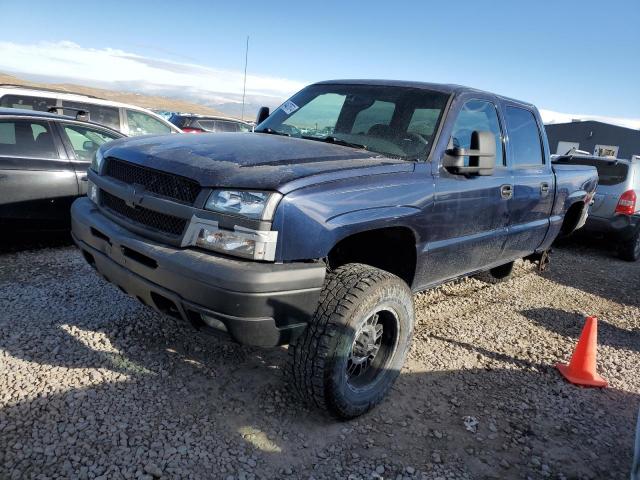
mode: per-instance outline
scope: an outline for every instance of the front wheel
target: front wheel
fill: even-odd
[[[638,228],[633,236],[629,240],[619,246],[619,255],[623,260],[630,261],[637,261],[640,257],[640,228]]]
[[[414,315],[412,294],[406,283],[396,276],[385,271],[362,264],[348,264],[328,273],[317,311],[305,331],[289,349],[289,362],[288,367],[295,389],[304,400],[342,419],[354,418],[368,411],[380,402],[391,388],[400,372],[406,358],[413,333]]]

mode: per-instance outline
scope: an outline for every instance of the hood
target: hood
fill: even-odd
[[[287,183],[306,177],[322,174],[324,181],[350,176],[366,175],[369,170],[381,173],[412,168],[412,162],[387,158],[374,153],[323,142],[258,133],[211,133],[137,137],[116,140],[104,146],[103,153],[105,157],[111,156],[133,163],[195,179],[204,187],[228,187],[276,190]]]

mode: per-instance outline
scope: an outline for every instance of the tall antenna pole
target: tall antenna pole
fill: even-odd
[[[248,58],[249,40],[249,36],[247,36],[246,41],[245,57],[244,74],[243,92],[242,103],[242,108],[241,119],[244,120],[245,101],[246,89],[246,84],[247,68]]]

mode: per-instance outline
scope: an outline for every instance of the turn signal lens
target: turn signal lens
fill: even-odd
[[[194,244],[198,246],[206,249],[257,260],[273,261],[275,257],[275,252],[277,237],[277,231],[262,231],[248,230],[242,231],[234,230],[234,231],[222,229],[215,227],[209,227],[203,226],[197,234]]]
[[[93,182],[89,181],[87,182],[88,184],[87,195],[90,200],[96,204],[98,204],[98,188]]]

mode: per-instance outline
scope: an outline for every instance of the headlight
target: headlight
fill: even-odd
[[[269,221],[273,219],[273,216],[278,203],[282,196],[281,194],[273,192],[232,190],[214,190],[209,197],[205,205],[205,209],[222,213],[233,214],[243,216],[252,219]]]
[[[98,173],[103,162],[103,155],[100,148],[95,153],[92,160],[91,165],[91,169]]]

